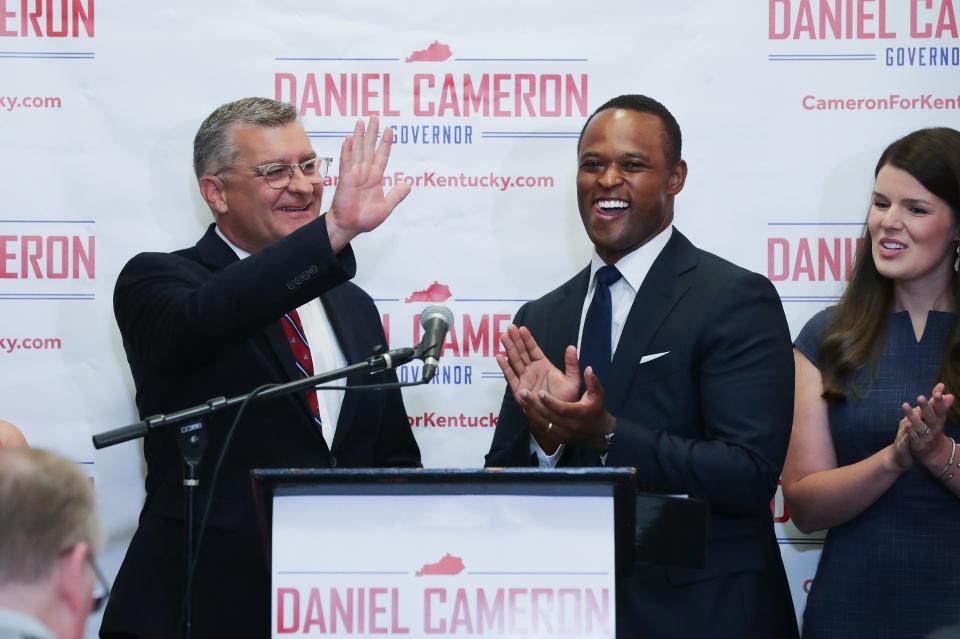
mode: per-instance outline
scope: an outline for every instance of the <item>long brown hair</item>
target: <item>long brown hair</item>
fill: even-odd
[[[824,389],[823,397],[827,399],[845,399],[847,386],[856,395],[855,373],[864,366],[876,363],[886,334],[888,316],[894,305],[893,281],[882,276],[877,270],[872,253],[872,238],[866,223],[850,281],[825,329],[818,354]],[[894,142],[885,149],[876,166],[875,177],[885,165],[889,165],[907,172],[930,192],[946,202],[950,207],[956,222],[960,223],[960,131],[943,127],[918,130]],[[960,392],[960,334],[955,320],[941,364],[938,380],[944,382],[948,393]],[[960,274],[954,273],[950,290],[955,307],[960,299]],[[956,404],[953,410],[954,418],[960,418]]]

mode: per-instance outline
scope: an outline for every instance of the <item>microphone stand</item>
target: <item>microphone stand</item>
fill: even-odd
[[[186,585],[183,630],[183,639],[192,639],[192,587],[189,577],[195,553],[194,525],[196,504],[199,487],[199,465],[207,446],[208,437],[202,419],[209,414],[239,405],[246,401],[276,398],[358,373],[373,374],[399,366],[419,356],[416,349],[407,347],[379,353],[381,347],[377,347],[374,354],[362,362],[324,373],[274,386],[256,394],[252,392],[228,398],[222,396],[210,399],[201,404],[168,414],[154,415],[132,424],[100,433],[92,437],[94,448],[100,449],[142,437],[151,432],[183,422],[189,422],[178,429],[178,446],[184,461],[184,474],[183,483],[185,498],[184,543]]]
[[[201,404],[168,414],[154,415],[132,424],[100,433],[92,437],[94,448],[100,449],[142,437],[148,433],[183,421],[200,419],[209,414],[239,405],[250,398],[252,392],[228,398],[222,396],[210,399]],[[263,400],[278,397],[313,387],[358,373],[366,373],[373,374],[396,367],[416,358],[416,350],[408,347],[373,355],[362,362],[324,373],[274,386],[257,394],[253,400]]]

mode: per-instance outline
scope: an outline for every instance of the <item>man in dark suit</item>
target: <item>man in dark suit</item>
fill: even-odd
[[[708,501],[711,510],[706,566],[696,571],[637,564],[633,576],[617,582],[617,633],[619,637],[794,637],[797,633],[793,607],[773,529],[770,507],[789,438],[793,399],[793,372],[790,336],[778,295],[768,280],[695,247],[673,227],[674,200],[687,179],[679,126],[666,108],[646,96],[619,96],[600,107],[585,124],[578,147],[577,193],[582,221],[595,249],[591,265],[552,293],[523,306],[502,338],[507,353],[497,359],[509,383],[486,466],[635,466],[641,491],[688,495]]]
[[[216,221],[194,247],[171,253],[148,253],[135,256],[120,273],[114,296],[115,312],[136,387],[136,400],[141,417],[174,411],[219,396],[234,396],[265,384],[286,382],[364,359],[386,340],[378,312],[369,296],[349,281],[357,269],[349,241],[381,224],[410,190],[404,184],[384,194],[381,183],[392,140],[389,128],[377,147],[378,122],[375,116],[365,131],[361,121],[341,147],[340,180],[329,211],[320,216],[322,185],[329,159],[318,158],[292,106],[257,97],[222,105],[209,116],[198,131],[194,146],[194,163],[201,193]],[[270,631],[269,577],[255,516],[249,470],[260,467],[363,467],[418,466],[421,460],[398,389],[367,394],[309,391],[249,405],[229,446],[217,484],[194,582],[194,637],[267,637]],[[181,459],[172,428],[148,435],[143,446],[147,465],[146,501],[104,617],[100,636],[166,638],[180,636],[183,588]],[[211,439],[201,471],[201,503],[206,503],[211,471],[236,411],[217,412],[205,422]],[[346,380],[351,384],[396,382],[393,372]]]

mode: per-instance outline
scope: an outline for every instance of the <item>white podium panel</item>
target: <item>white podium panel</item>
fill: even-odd
[[[517,637],[615,637],[614,579],[615,575],[614,508],[612,494],[578,489],[573,495],[486,494],[394,494],[370,494],[370,489],[359,489],[356,494],[309,494],[310,488],[279,488],[273,502],[272,565],[273,637],[477,636],[490,639]]]

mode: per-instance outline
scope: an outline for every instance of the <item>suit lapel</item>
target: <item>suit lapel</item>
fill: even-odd
[[[561,289],[559,297],[549,309],[548,322],[544,327],[544,335],[534,335],[549,360],[560,369],[564,370],[564,354],[567,346],[571,345],[576,346],[580,327],[580,321],[590,277],[589,266],[574,277]],[[600,462],[600,455],[588,447],[578,444],[569,444],[558,462],[560,467],[598,466]]]
[[[541,344],[545,354],[554,365],[563,370],[565,349],[569,345],[577,345],[581,313],[589,282],[590,268],[587,267],[568,282],[561,290],[561,296],[551,314],[550,322],[543,340]]]
[[[278,377],[285,381],[293,381],[300,378],[287,338],[279,319],[265,327],[263,333],[274,356],[273,363],[279,371]],[[213,272],[218,271],[235,262],[239,259],[234,252],[215,232],[215,225],[211,224],[204,235],[197,243],[197,247],[201,262],[208,266]],[[305,413],[305,423],[309,423],[312,431],[316,433],[316,429],[313,425],[312,411],[308,403],[304,392],[292,393],[291,399],[296,402]]]
[[[323,294],[320,298],[336,338],[344,355],[347,364],[357,362],[373,354],[368,352],[362,352],[363,345],[357,342],[356,336],[364,333],[348,326],[350,318],[347,310],[352,305],[342,297],[343,287],[337,287]],[[360,399],[361,393],[347,391],[343,399],[331,449],[336,449],[344,439],[354,423]],[[359,385],[364,383],[364,374],[356,374],[342,380],[345,385]]]
[[[617,414],[625,401],[640,360],[657,330],[689,288],[689,283],[680,275],[696,266],[698,259],[696,248],[675,228],[672,237],[655,261],[640,287],[629,313],[611,366],[606,392],[606,405],[612,413]]]

